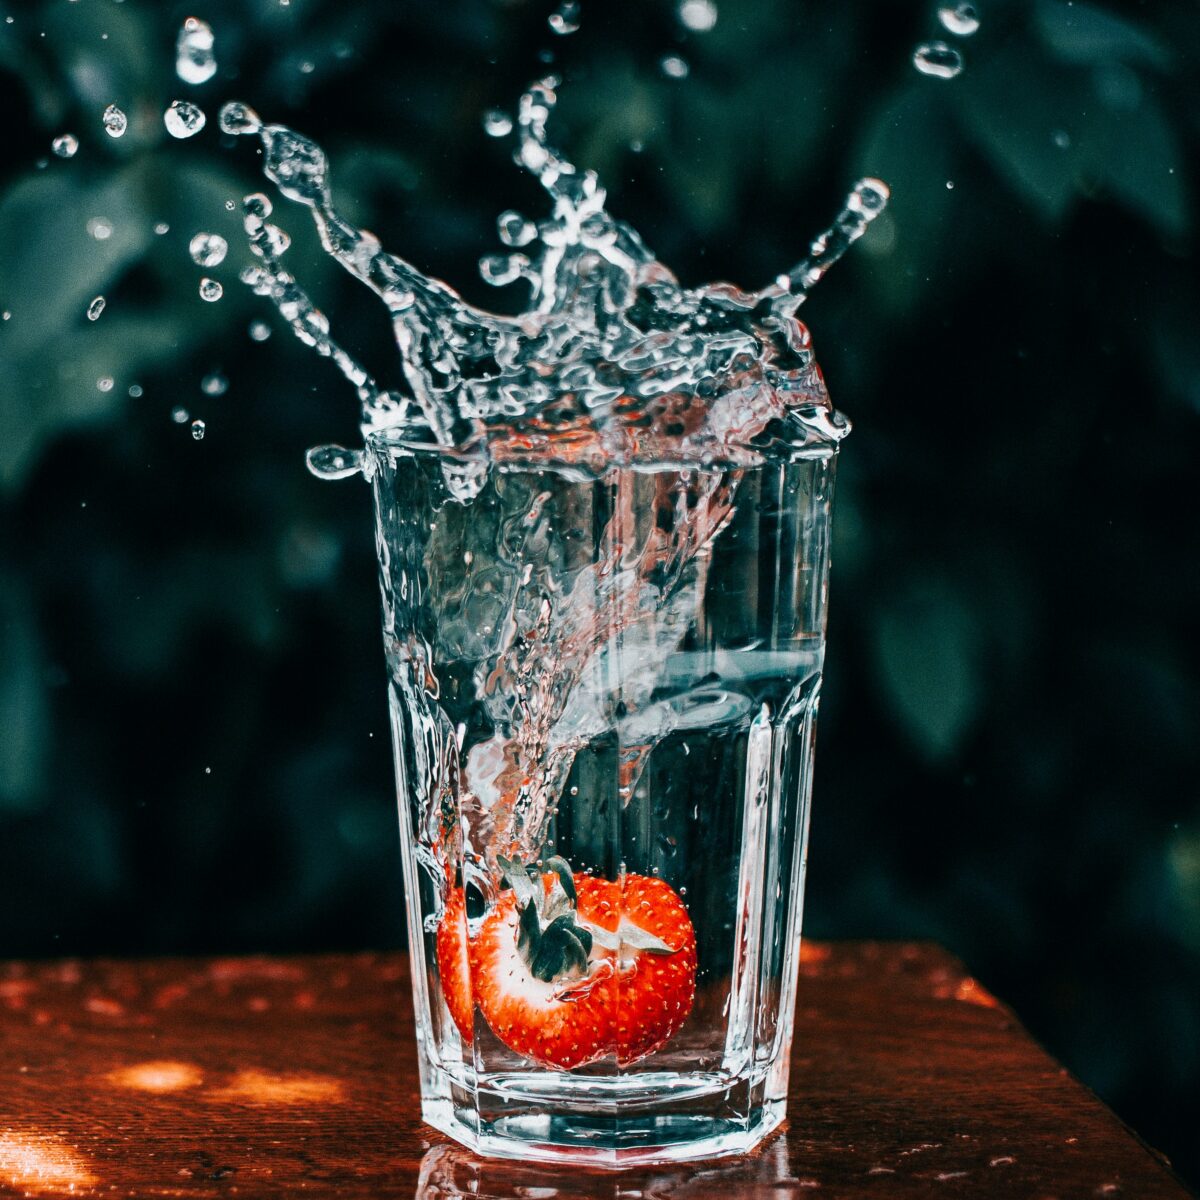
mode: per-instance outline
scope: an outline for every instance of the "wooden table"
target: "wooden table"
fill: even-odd
[[[477,1158],[420,1123],[407,963],[400,955],[0,964],[0,1195],[138,1197],[385,1197],[561,1198],[830,1197],[1135,1197],[1139,1200],[1187,1195],[1168,1167],[1033,1042],[1009,1012],[942,950],[925,944],[805,944],[789,1122],[746,1159],[616,1173],[562,1172]]]

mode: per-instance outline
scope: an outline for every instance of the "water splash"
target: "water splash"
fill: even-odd
[[[127,115],[116,105],[111,103],[105,107],[102,117],[103,127],[108,135],[115,139],[122,137],[126,132],[128,125]]]
[[[217,63],[214,52],[214,37],[212,29],[206,22],[194,17],[188,17],[184,22],[177,37],[176,50],[176,73],[182,81],[195,85],[203,84],[213,77],[217,70]]]
[[[185,100],[174,100],[164,113],[164,125],[171,136],[178,139],[187,139],[200,132],[206,124],[206,115],[197,105]]]

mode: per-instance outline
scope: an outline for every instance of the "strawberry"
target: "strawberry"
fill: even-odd
[[[470,1044],[473,1039],[473,1003],[470,972],[470,959],[464,889],[451,884],[448,891],[444,913],[436,933],[436,952],[439,979],[448,1010],[465,1043]]]
[[[615,1052],[618,1065],[628,1066],[663,1046],[689,1015],[695,991],[696,945],[692,924],[678,895],[661,879],[630,875],[621,884],[573,873],[561,858],[553,858],[542,873],[503,859],[498,861],[511,886],[491,910],[470,950],[474,997],[493,1031],[508,1048],[545,1066],[566,1069],[584,1066]]]

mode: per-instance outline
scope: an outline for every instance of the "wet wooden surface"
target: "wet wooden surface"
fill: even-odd
[[[790,1121],[758,1151],[742,1160],[616,1173],[562,1172],[477,1158],[420,1123],[407,964],[399,955],[0,965],[0,1195],[138,1197],[279,1197],[564,1198],[853,1197],[1178,1197],[1188,1194],[1161,1162],[1023,1032],[1015,1018],[943,951],[923,944],[806,945],[797,1015]]]

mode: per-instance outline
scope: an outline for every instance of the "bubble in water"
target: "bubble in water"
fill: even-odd
[[[174,100],[164,113],[164,124],[169,134],[178,139],[186,139],[201,131],[205,127],[206,119],[204,112],[196,105],[186,100]]]
[[[225,104],[219,111],[219,126],[223,132],[236,136],[256,133],[261,129],[262,123],[256,112],[247,105],[239,101],[232,101]]]
[[[113,232],[113,227],[110,221],[102,217],[93,217],[88,220],[86,227],[88,234],[97,241],[104,241],[111,237]]]
[[[581,7],[579,0],[562,0],[558,7],[548,18],[549,27],[555,33],[561,35],[567,35],[579,30]]]
[[[914,52],[913,63],[917,70],[925,75],[938,78],[949,79],[958,75],[963,70],[963,60],[960,52],[941,41],[920,44]]]
[[[270,326],[259,320],[255,320],[249,327],[249,335],[252,340],[259,343],[264,342],[270,338],[272,332]]]
[[[88,320],[93,322],[99,319],[106,306],[106,298],[102,295],[97,295],[90,303],[86,311]]]
[[[705,32],[711,30],[717,22],[718,12],[716,5],[710,0],[684,0],[679,9],[679,19],[686,28],[695,32]]]
[[[501,109],[490,109],[483,115],[483,126],[485,131],[489,136],[497,138],[506,136],[512,132],[513,126],[512,118]]]
[[[306,463],[310,472],[319,479],[334,480],[350,477],[360,472],[364,463],[362,452],[347,449],[337,444],[330,444],[311,448],[306,455]]]
[[[203,267],[214,267],[218,265],[225,259],[228,249],[228,242],[221,235],[199,232],[189,242],[189,254],[195,263]]]
[[[119,138],[123,136],[128,126],[128,120],[124,111],[114,104],[110,103],[104,110],[102,118],[103,126],[110,137]]]
[[[689,74],[690,68],[688,62],[678,55],[667,55],[660,62],[660,69],[667,77],[675,79],[683,79]]]
[[[172,411],[171,418],[177,424],[184,424],[188,422],[190,415],[186,408],[177,405]]]
[[[176,65],[177,74],[182,81],[191,84],[201,84],[207,82],[216,73],[217,63],[214,54],[214,36],[211,28],[206,22],[194,17],[188,17],[183,24],[177,38],[176,48],[177,52]]]
[[[72,134],[65,133],[53,139],[52,144],[53,153],[60,158],[69,159],[75,155],[79,147],[78,139]]]
[[[114,381],[112,377],[104,376],[97,380],[97,389],[102,392],[106,393],[111,391],[114,386]]]
[[[228,388],[227,378],[218,372],[214,372],[202,378],[201,389],[206,395],[216,397],[224,395]]]
[[[519,247],[529,244],[537,237],[537,229],[536,225],[515,211],[509,210],[502,213],[497,221],[499,239],[506,245],[512,247]]]
[[[209,302],[214,302],[220,299],[223,294],[223,287],[218,281],[205,277],[200,281],[199,288],[199,293],[202,299]]]
[[[979,28],[980,20],[977,10],[973,4],[967,1],[955,4],[944,4],[939,7],[938,17],[943,27],[953,34],[964,37],[974,34]]]
[[[206,425],[203,419],[194,419],[191,424],[191,435],[194,440],[198,441],[204,438],[206,430]]]

